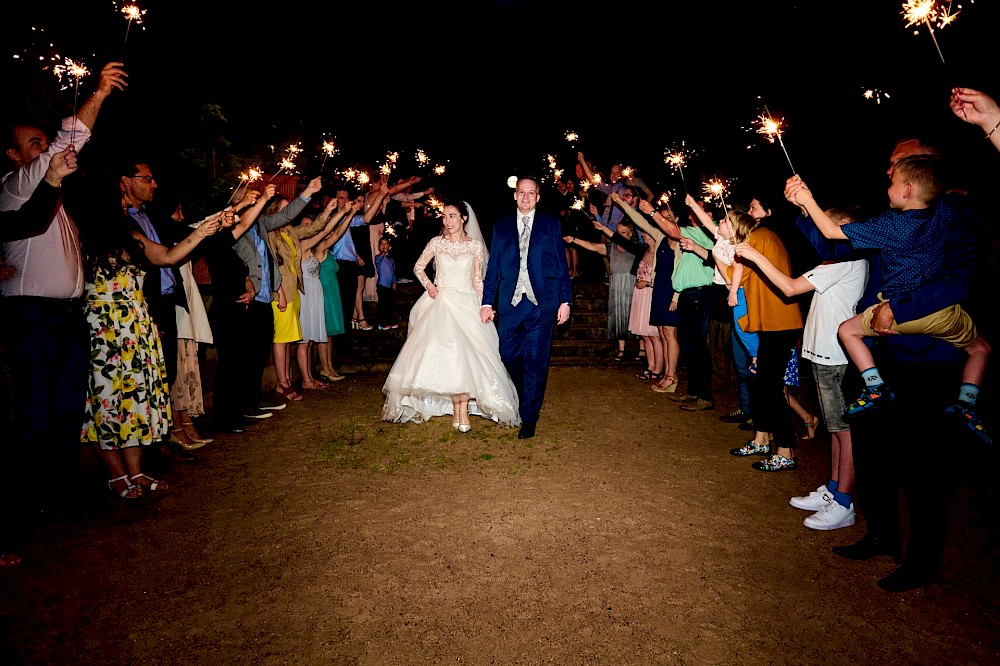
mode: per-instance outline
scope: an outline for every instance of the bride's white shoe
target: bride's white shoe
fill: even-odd
[[[460,431],[458,432],[467,433],[471,431],[471,425],[465,424],[458,424],[458,428],[456,428]]]

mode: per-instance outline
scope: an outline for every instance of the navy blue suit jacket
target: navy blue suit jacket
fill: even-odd
[[[572,290],[566,258],[560,221],[555,217],[542,213],[536,209],[532,225],[528,256],[528,274],[539,308],[551,310],[554,316],[561,303],[572,303]],[[501,316],[513,309],[512,301],[520,267],[519,238],[515,213],[505,217],[494,225],[489,261],[484,282],[482,305],[492,306]]]

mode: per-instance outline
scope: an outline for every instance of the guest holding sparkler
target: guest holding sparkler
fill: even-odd
[[[77,508],[80,406],[86,391],[89,337],[80,299],[83,294],[83,270],[76,225],[60,203],[51,221],[40,234],[3,243],[2,254],[14,276],[0,282],[4,322],[3,331],[13,384],[20,388],[13,395],[14,432],[12,449],[29,458],[16,463],[19,469],[33,469],[52,481],[47,493],[33,493],[43,510],[61,512]],[[4,135],[10,141],[5,152],[15,168],[3,177],[0,192],[0,211],[16,211],[30,199],[45,177],[53,157],[73,146],[78,153],[88,141],[103,104],[115,90],[125,90],[127,73],[114,61],[102,68],[96,91],[80,105],[76,115],[65,119],[51,143],[44,131],[30,124],[13,124]]]

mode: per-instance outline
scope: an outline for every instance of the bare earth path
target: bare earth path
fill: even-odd
[[[787,499],[815,488],[827,478],[826,439],[803,443],[799,471],[763,475],[727,453],[745,434],[717,419],[718,413],[686,413],[632,377],[634,368],[553,368],[536,439],[518,441],[515,432],[475,418],[471,434],[459,435],[446,420],[402,425],[380,423],[382,371],[360,373],[296,404],[240,436],[222,436],[200,452],[200,464],[165,471],[173,487],[162,499],[125,507],[104,492],[96,515],[81,524],[46,528],[24,549],[25,566],[2,572],[1,658],[5,663],[58,664],[992,664],[1000,662],[1000,593],[993,512],[984,494],[963,484],[953,498],[944,583],[894,596],[873,584],[894,568],[888,557],[860,563],[834,557],[829,548],[861,537],[864,523],[828,534],[807,530]]]

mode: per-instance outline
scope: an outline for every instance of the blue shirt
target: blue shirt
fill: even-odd
[[[940,202],[925,209],[909,210],[891,210],[865,221],[843,225],[841,229],[855,249],[879,249],[879,262],[881,266],[881,293],[887,299],[920,286],[939,272],[944,260],[943,245],[948,228],[958,215],[948,207]]]
[[[248,234],[255,246],[261,260],[261,274],[260,287],[255,297],[255,301],[266,303],[270,303],[272,299],[270,280],[269,252],[265,240],[261,238],[257,231],[256,226],[251,226],[249,230]]]
[[[356,214],[349,224],[349,228],[330,250],[336,260],[356,262],[358,257],[355,245],[350,231],[350,227],[364,226],[365,224],[363,215]]]
[[[396,284],[395,269],[395,263],[393,258],[389,255],[376,254],[375,259],[375,263],[377,275],[377,285],[384,287],[391,288]]]
[[[130,207],[128,211],[131,216],[139,225],[148,239],[162,244],[159,237],[144,210]],[[160,267],[160,276],[161,294],[165,295],[173,293],[176,285],[171,267]]]

